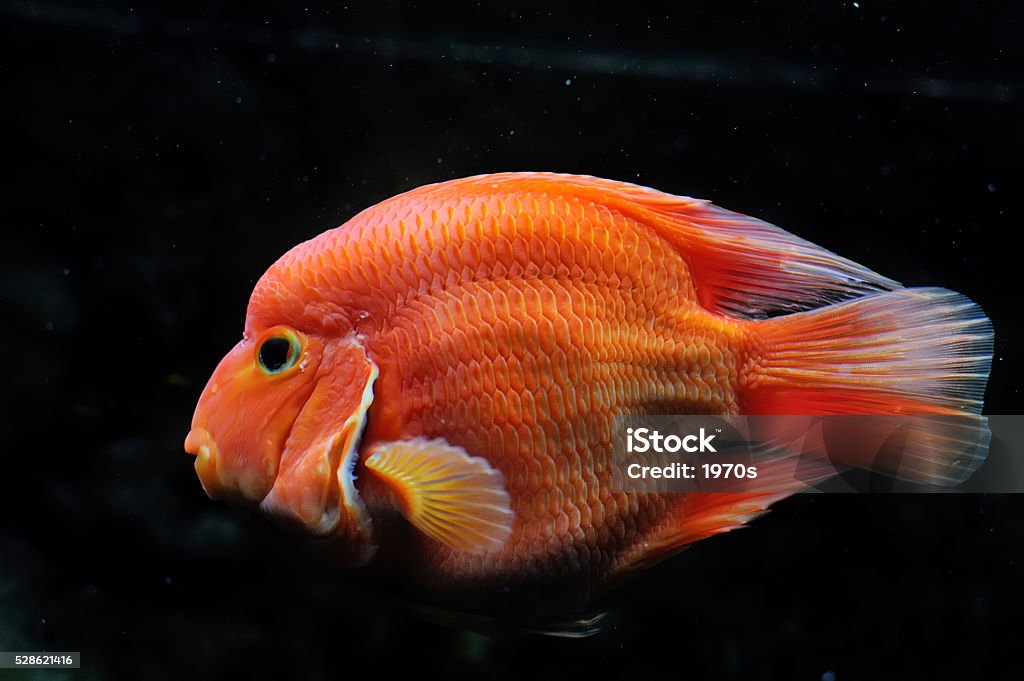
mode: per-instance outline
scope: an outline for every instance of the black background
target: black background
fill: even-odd
[[[1019,286],[1020,172],[1024,138],[1024,14],[1009,5],[864,2],[746,3],[728,7],[714,2],[518,7],[368,3],[363,5],[160,2],[44,2],[2,4],[3,268],[0,273],[3,467],[0,471],[0,650],[81,650],[82,671],[38,675],[48,679],[216,679],[236,671],[251,679],[336,679],[394,672],[461,677],[840,679],[1020,678],[1024,499],[1011,495],[805,495],[787,500],[749,529],[704,542],[626,585],[611,598],[608,631],[584,642],[514,634],[478,635],[413,617],[312,557],[302,541],[204,496],[182,444],[199,391],[220,357],[240,335],[247,296],[259,275],[285,250],[390,195],[430,181],[501,170],[572,171],[638,182],[762,217],[907,284],[947,286],[979,301],[994,321],[997,342],[986,412],[1022,413]]]

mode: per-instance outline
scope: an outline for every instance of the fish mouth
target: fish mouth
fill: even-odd
[[[224,495],[224,487],[217,469],[218,451],[216,443],[209,431],[202,427],[192,427],[185,440],[184,448],[187,453],[196,456],[195,469],[205,492],[211,499],[221,499]]]
[[[204,490],[211,499],[241,502],[261,502],[269,490],[268,478],[262,475],[263,471],[256,468],[240,470],[225,469],[222,455],[211,432],[205,428],[196,426],[192,428],[185,439],[184,448],[186,452],[196,457],[194,467]],[[272,478],[276,473],[276,466],[270,466],[264,473]]]

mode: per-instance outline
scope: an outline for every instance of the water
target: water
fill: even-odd
[[[764,218],[908,285],[940,285],[962,292],[984,307],[996,327],[996,351],[985,411],[1022,414],[1018,254],[1011,241],[1021,226],[1022,58],[1019,10],[985,10],[967,2],[944,11],[875,2],[725,9],[709,3],[580,12],[570,8],[434,10],[380,2],[364,9],[316,3],[276,8],[45,1],[4,5],[5,233],[8,258],[1,274],[4,468],[0,481],[0,650],[81,650],[80,679],[344,678],[353,675],[353,660],[368,661],[376,672],[478,677],[863,678],[1012,678],[1022,673],[1014,628],[1021,602],[1024,501],[1015,496],[809,496],[789,499],[747,530],[708,540],[627,584],[606,602],[605,633],[580,641],[510,632],[468,632],[421,617],[365,588],[359,576],[328,568],[300,541],[205,496],[181,447],[197,395],[217,360],[238,338],[248,293],[263,270],[285,250],[388,196],[423,183],[501,169],[570,171],[638,182]]]

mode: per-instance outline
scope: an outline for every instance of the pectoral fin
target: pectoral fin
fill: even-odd
[[[469,456],[461,447],[453,446],[441,439],[429,440],[417,438],[378,445],[365,460],[366,467],[387,484],[397,497],[403,516],[418,529],[434,539],[456,549],[473,553],[482,553],[499,550],[510,536],[514,517],[502,475],[485,458]]]

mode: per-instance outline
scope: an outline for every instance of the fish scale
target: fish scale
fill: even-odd
[[[992,328],[980,308],[958,294],[938,288],[910,289],[769,224],[698,200],[598,178],[540,173],[509,173],[473,177],[422,187],[385,201],[284,254],[257,283],[250,299],[243,338],[218,366],[200,399],[186,443],[206,492],[251,504],[285,525],[328,541],[338,561],[378,568],[448,601],[470,607],[579,607],[621,577],[665,558],[700,539],[737,527],[834,469],[812,461],[799,479],[779,461],[767,462],[756,488],[710,494],[630,494],[612,489],[615,417],[651,414],[953,414],[974,417],[959,429],[911,431],[906,443],[913,466],[901,475],[932,484],[949,484],[963,474],[963,442],[979,442],[981,400],[991,360]],[[900,464],[866,452],[839,463],[897,469]],[[289,352],[267,364],[262,349],[272,341]]]
[[[439,207],[438,212],[462,217],[431,239],[415,239],[422,259],[461,272],[466,258],[476,267],[467,281],[450,281],[435,294],[423,293],[389,316],[393,329],[416,329],[412,333],[384,332],[378,348],[370,343],[371,353],[384,351],[405,358],[398,368],[407,382],[399,395],[380,394],[380,399],[416,405],[403,416],[407,434],[444,438],[488,459],[505,475],[519,527],[502,553],[479,558],[441,550],[434,555],[439,572],[517,574],[570,568],[579,562],[558,560],[573,545],[565,537],[584,542],[607,560],[642,539],[650,518],[661,517],[679,497],[638,499],[611,492],[612,416],[644,410],[651,403],[675,411],[720,412],[736,408],[723,399],[729,374],[722,361],[714,386],[708,385],[696,357],[703,347],[706,366],[711,358],[704,339],[667,326],[657,335],[637,328],[638,317],[657,321],[665,309],[693,308],[693,301],[646,295],[647,290],[687,291],[686,265],[680,256],[656,236],[644,235],[633,221],[615,219],[608,211],[560,202],[511,196]],[[485,386],[476,378],[494,372],[488,348],[505,348],[502,370],[518,400],[494,418],[494,401],[477,399]],[[556,518],[568,518],[578,506],[601,509],[593,532],[578,524],[556,533]],[[561,490],[556,484],[569,470],[594,472],[582,498]],[[582,332],[571,345],[564,337],[555,354],[553,319],[580,323]],[[515,433],[524,422],[528,425],[512,449],[488,429],[496,420]],[[504,209],[525,204],[551,207],[554,212],[524,220]],[[620,250],[643,241],[645,260],[607,256],[608,246]],[[465,249],[460,236],[508,240],[499,247]],[[557,424],[577,424],[586,437],[565,441]],[[567,391],[582,392],[585,410],[565,399]],[[513,327],[497,338],[491,325],[500,318]],[[372,232],[400,242],[408,233],[395,234],[378,226]],[[476,330],[472,343],[459,331],[437,334],[436,328]],[[576,368],[558,382],[554,365]],[[552,264],[553,279],[542,279],[544,264]],[[420,282],[433,281],[430,270],[419,270]],[[538,486],[546,492],[543,503],[537,503]],[[606,562],[599,561],[589,567],[601,572]],[[480,253],[490,253],[494,261],[480,261]],[[431,244],[444,255],[432,259]],[[573,271],[589,275],[570,279]],[[550,241],[554,233],[565,241]],[[529,437],[537,432],[551,437]],[[649,310],[647,300],[659,306]]]

